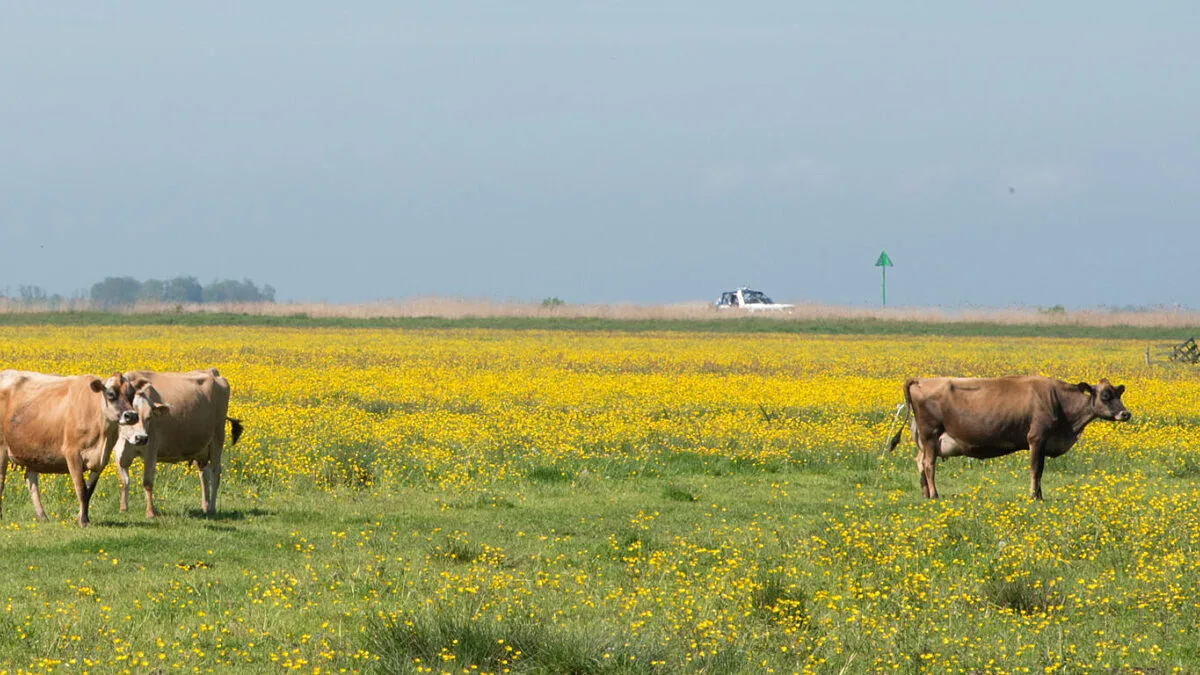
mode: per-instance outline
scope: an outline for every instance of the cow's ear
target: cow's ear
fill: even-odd
[[[1076,385],[1076,387],[1079,391],[1086,394],[1091,395],[1093,394],[1093,389],[1090,384],[1085,382],[1081,382]]]
[[[164,404],[154,404],[152,412],[152,416],[160,416],[166,414],[171,410],[169,404],[162,403]]]
[[[129,381],[135,392],[140,392],[142,389],[150,384],[150,380],[146,378],[142,377],[138,377]]]
[[[89,384],[91,390],[97,393],[103,392],[105,388],[103,382],[97,378],[93,378]]]
[[[1122,396],[1125,390],[1125,386],[1122,384],[1123,385],[1119,385],[1116,387],[1116,391],[1117,397],[1118,397]]]

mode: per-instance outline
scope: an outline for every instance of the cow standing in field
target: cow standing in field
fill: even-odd
[[[1030,449],[1030,498],[1042,500],[1041,479],[1046,457],[1060,457],[1073,446],[1087,425],[1094,420],[1128,421],[1132,415],[1121,402],[1124,385],[1114,387],[1104,378],[1095,386],[1086,383],[1072,384],[1040,376],[1014,376],[997,378],[958,378],[938,377],[909,379],[905,383],[906,423],[911,415],[911,434],[918,448],[917,461],[923,495],[928,498],[938,497],[934,479],[936,459],[960,456],[984,459],[1002,456],[1024,449]],[[903,425],[890,440],[887,447],[889,451],[895,448],[903,430]]]
[[[221,475],[226,421],[231,423],[231,446],[237,443],[243,428],[240,421],[227,417],[230,394],[229,383],[214,367],[207,370],[182,373],[162,373],[147,371],[131,371],[125,374],[135,393],[131,401],[139,411],[145,427],[144,439],[139,444],[127,440],[116,449],[117,468],[121,486],[120,511],[127,511],[128,502],[129,468],[134,457],[141,456],[144,464],[143,481],[146,503],[146,516],[153,519],[156,515],[153,507],[152,492],[157,462],[192,462],[199,471],[202,495],[201,507],[205,514],[214,515]]]
[[[70,473],[79,505],[78,523],[83,527],[89,523],[89,503],[99,477],[119,439],[138,421],[138,413],[131,407],[132,387],[119,372],[104,380],[90,375],[63,377],[23,371],[5,370],[0,373],[0,501],[9,461],[25,469],[25,476],[37,519],[43,521],[47,518],[41,502],[38,478],[41,473]],[[85,483],[83,473],[90,472]]]

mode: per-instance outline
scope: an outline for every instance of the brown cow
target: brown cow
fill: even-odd
[[[25,468],[25,477],[38,520],[47,520],[41,503],[38,479],[40,473],[69,473],[79,502],[78,523],[87,526],[89,503],[100,475],[119,439],[137,420],[137,413],[129,403],[133,388],[119,372],[103,381],[92,375],[65,377],[23,371],[5,370],[0,373],[0,501],[9,461]],[[91,472],[85,483],[84,471]]]
[[[237,443],[243,428],[240,421],[227,417],[230,394],[229,383],[214,367],[207,370],[182,373],[162,373],[147,371],[130,371],[124,375],[133,385],[136,395],[133,399],[141,415],[146,433],[144,439],[127,440],[116,449],[117,469],[121,484],[120,511],[127,511],[128,501],[129,468],[134,457],[143,457],[143,486],[145,493],[147,518],[156,517],[151,497],[157,462],[192,462],[199,469],[202,494],[201,507],[206,514],[215,514],[217,495],[221,478],[226,420],[231,424],[231,446]],[[166,411],[165,415],[151,417],[148,413]]]
[[[133,457],[146,454],[145,449],[158,434],[159,418],[170,411],[170,406],[162,402],[156,390],[147,381],[141,381],[139,387],[130,394],[131,405],[138,414],[139,421],[130,427],[130,432],[122,436],[114,451],[120,482],[120,512],[126,512],[129,477],[127,468]],[[156,455],[152,450],[144,460],[146,477],[143,482],[146,495],[146,514],[148,518],[155,518],[151,497]]]
[[[911,433],[918,448],[917,461],[923,496],[935,499],[938,495],[934,480],[936,459],[960,456],[985,459],[1001,456],[1030,448],[1030,495],[1032,499],[1042,500],[1041,481],[1045,458],[1062,456],[1074,445],[1087,425],[1094,420],[1129,421],[1131,414],[1120,401],[1125,385],[1115,387],[1103,378],[1095,387],[1086,383],[1072,384],[1040,376],[1014,376],[997,378],[916,378],[905,381],[906,421],[911,414]],[[902,426],[890,440],[887,449],[895,449],[903,430]]]

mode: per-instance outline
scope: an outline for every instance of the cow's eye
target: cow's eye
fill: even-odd
[[[115,401],[117,399],[117,395],[115,391],[109,390],[105,394],[106,398],[111,401]]]
[[[1102,400],[1107,402],[1111,399],[1111,395],[1109,391],[1104,391],[1101,395]]]

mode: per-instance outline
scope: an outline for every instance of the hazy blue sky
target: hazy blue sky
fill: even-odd
[[[1035,2],[555,2],[183,2],[9,3],[0,8],[0,288],[30,282],[64,294],[108,275],[246,277],[278,287],[281,299],[355,301],[432,294],[509,299],[666,302],[708,299],[737,284],[753,284],[779,299],[861,305],[879,302],[875,257],[885,247],[897,265],[889,273],[889,301],[897,305],[1197,304],[1200,213],[1199,3]]]

